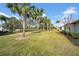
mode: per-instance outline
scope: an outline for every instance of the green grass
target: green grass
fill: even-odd
[[[14,36],[14,34],[2,36],[0,36],[0,55],[13,55],[11,56],[16,55],[16,56],[19,55],[23,55],[21,56],[25,55],[23,56],[27,55],[31,55],[34,56],[32,55],[38,56],[36,55],[42,56],[40,55],[44,56],[43,55],[47,56],[51,55],[49,56],[54,55],[54,56],[57,55],[79,55],[79,47],[75,45],[67,38],[62,34],[61,35],[58,31],[54,30],[51,30],[53,31],[46,31],[38,33],[33,33],[27,34],[29,35],[25,37],[27,38],[23,40],[14,40],[16,39],[18,35],[15,34]]]

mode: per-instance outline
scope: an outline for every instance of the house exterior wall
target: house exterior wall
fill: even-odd
[[[75,23],[77,24],[71,24],[70,31],[71,32],[75,33],[79,33],[79,23]]]
[[[79,23],[77,23],[76,28],[76,32],[79,33]]]

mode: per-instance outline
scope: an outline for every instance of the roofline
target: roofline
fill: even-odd
[[[75,21],[70,24],[74,24],[79,22],[79,20]]]

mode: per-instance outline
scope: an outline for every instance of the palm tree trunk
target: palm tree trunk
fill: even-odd
[[[37,31],[39,31],[40,27],[40,22],[38,21]]]
[[[43,32],[45,30],[45,26],[43,22]]]
[[[48,23],[47,25],[47,31],[48,29]]]
[[[44,29],[44,23],[40,23],[42,24],[42,29],[44,32],[45,27]]]
[[[58,31],[59,29],[59,22],[58,24]]]
[[[49,30],[51,30],[51,25],[49,23]]]
[[[49,24],[47,25],[48,29],[49,31],[50,29],[49,28]]]
[[[38,21],[37,32],[39,29],[39,23]]]
[[[26,23],[25,25],[25,19],[23,17],[23,37],[25,37],[25,27]]]

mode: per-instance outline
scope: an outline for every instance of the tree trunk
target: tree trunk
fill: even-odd
[[[45,26],[43,22],[43,32],[45,30]]]
[[[40,23],[38,19],[37,23],[38,21],[37,31],[39,31],[40,27]]]
[[[48,23],[47,25],[47,31],[48,29]]]
[[[39,23],[38,21],[37,32],[39,29]]]
[[[25,27],[26,23],[25,25],[25,19],[23,17],[23,37],[25,37]]]
[[[51,29],[50,27],[51,27],[49,23],[49,32]]]
[[[41,26],[43,27],[41,27],[43,31],[45,30],[44,23],[41,23]]]

